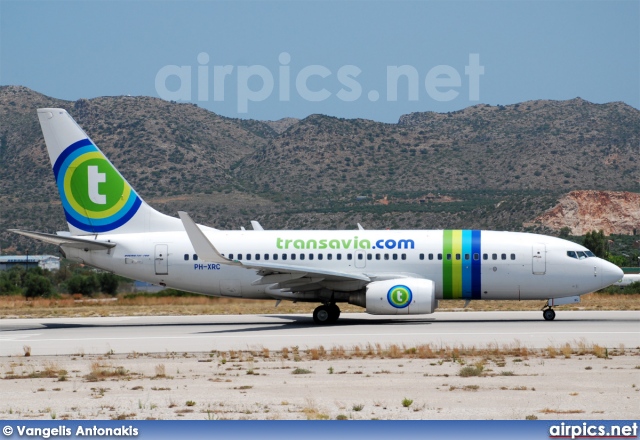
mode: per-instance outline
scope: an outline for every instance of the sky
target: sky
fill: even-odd
[[[479,104],[503,105],[538,99],[564,100],[579,97],[597,103],[621,101],[640,109],[640,1],[559,0],[531,1],[484,0],[472,1],[282,1],[214,0],[187,1],[64,1],[0,0],[0,85],[22,85],[49,96],[69,100],[110,95],[142,95],[195,104],[225,116],[269,120],[320,113],[338,117],[394,122],[403,114],[424,111],[448,112]]]

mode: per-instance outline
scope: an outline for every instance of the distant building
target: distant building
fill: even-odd
[[[0,257],[0,270],[7,270],[15,266],[20,266],[26,269],[35,267],[39,267],[46,270],[60,270],[60,257],[49,255],[4,255]]]

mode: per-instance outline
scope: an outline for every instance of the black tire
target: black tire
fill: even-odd
[[[330,322],[334,323],[339,319],[341,312],[339,307],[335,304],[332,304],[327,307],[329,307],[330,315]]]
[[[554,320],[556,315],[554,310],[552,309],[547,309],[543,311],[543,316],[546,321],[550,321]]]
[[[328,306],[322,305],[314,309],[313,315],[313,319],[316,324],[321,325],[325,325],[331,322],[331,317],[332,315],[331,310]]]

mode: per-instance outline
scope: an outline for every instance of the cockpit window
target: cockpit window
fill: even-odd
[[[567,256],[573,258],[582,260],[591,257],[595,257],[595,255],[590,251],[567,251]]]

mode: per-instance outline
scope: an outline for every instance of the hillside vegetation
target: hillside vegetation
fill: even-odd
[[[623,103],[593,104],[578,98],[566,101],[533,101],[507,106],[478,105],[456,112],[442,114],[430,112],[403,115],[397,124],[314,115],[301,120],[260,121],[225,118],[191,104],[179,104],[148,97],[107,97],[71,102],[51,98],[20,86],[0,86],[0,229],[19,227],[53,232],[66,227],[35,109],[39,107],[65,107],[149,204],[173,216],[179,208],[190,212],[198,222],[222,228],[238,228],[257,218],[265,228],[355,228],[358,221],[368,228],[424,228],[457,227],[523,230],[523,225],[555,205],[562,194],[579,189],[640,191],[640,111]],[[0,245],[13,251],[41,251],[40,244],[0,231]]]

